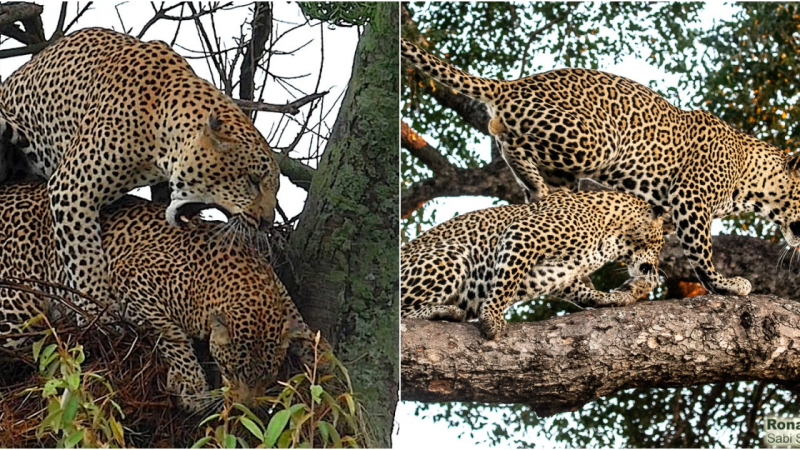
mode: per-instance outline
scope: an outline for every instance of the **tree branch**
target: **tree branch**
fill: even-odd
[[[497,159],[480,168],[474,169],[466,169],[455,167],[451,171],[423,180],[414,183],[401,193],[401,214],[404,219],[427,202],[439,197],[471,195],[493,197],[509,201],[511,203],[525,203],[524,195],[505,162],[501,159]]]
[[[234,100],[241,109],[249,111],[259,111],[272,112],[295,115],[299,112],[301,107],[328,94],[328,90],[323,92],[316,93],[305,96],[291,102],[283,105],[266,103],[240,99]]]
[[[420,320],[404,320],[401,325],[402,396],[404,400],[431,402],[449,401],[528,404],[541,417],[573,410],[598,398],[620,390],[638,387],[676,387],[710,383],[753,380],[780,383],[800,395],[800,302],[767,296],[752,295],[745,297],[708,296],[682,300],[641,302],[624,308],[607,308],[585,311],[535,323],[509,324],[507,336],[495,342],[484,340],[475,323],[448,323]]]
[[[284,154],[277,152],[273,152],[274,156],[278,161],[281,173],[286,176],[294,184],[306,191],[310,188],[313,177],[316,171],[311,167]]]
[[[401,147],[407,150],[418,159],[433,172],[435,176],[445,173],[449,174],[456,168],[438,150],[431,146],[418,134],[407,125],[405,121],[401,121]]]
[[[246,43],[240,70],[239,98],[246,100],[253,100],[255,93],[255,70],[266,49],[266,45],[272,33],[272,4],[257,2],[254,7],[254,16],[251,24],[252,34],[251,39]]]
[[[0,27],[10,26],[19,21],[27,20],[33,17],[41,16],[43,10],[42,6],[33,3],[23,2],[8,2],[10,3],[0,4]],[[25,30],[29,33],[31,33],[35,30]]]

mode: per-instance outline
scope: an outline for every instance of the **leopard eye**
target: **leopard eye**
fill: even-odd
[[[254,189],[259,190],[260,188],[261,183],[261,179],[258,175],[250,173],[249,175],[248,173],[248,180],[251,185]]]

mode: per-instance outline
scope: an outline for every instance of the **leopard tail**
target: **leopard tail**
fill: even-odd
[[[470,74],[428,53],[405,39],[401,39],[401,53],[402,57],[436,80],[462,94],[474,99],[493,105],[503,81],[481,78]]]

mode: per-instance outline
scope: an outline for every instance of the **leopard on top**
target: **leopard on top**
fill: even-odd
[[[586,306],[628,305],[647,294],[658,281],[658,256],[664,241],[661,215],[646,202],[632,195],[615,191],[554,193],[533,204],[495,207],[459,216],[429,230],[403,247],[401,251],[401,317],[463,321],[478,317],[483,334],[490,340],[500,336],[505,328],[504,311],[513,304],[543,294],[553,294]],[[607,293],[594,290],[588,275],[610,260],[627,261],[631,279],[615,292]]]
[[[185,230],[168,226],[163,219],[163,209],[143,200],[130,197],[102,210],[103,244],[109,259],[112,291],[123,304],[126,318],[139,325],[159,332],[158,349],[168,367],[168,388],[179,396],[179,404],[197,411],[211,401],[204,373],[191,345],[192,339],[206,339],[233,401],[250,405],[272,384],[290,346],[291,353],[306,363],[313,363],[313,333],[303,321],[285,288],[266,261],[238,242],[227,242],[219,236],[219,225],[194,221]],[[23,278],[63,284],[66,274],[56,255],[46,188],[37,182],[0,186],[0,278]],[[0,287],[0,337],[7,336],[0,343],[4,347],[19,348],[26,342],[10,337],[22,331],[23,323],[42,312],[52,316],[57,309],[41,297]],[[51,288],[32,285],[49,294],[59,294]]]
[[[269,228],[273,222],[280,172],[269,146],[234,101],[195,74],[187,62],[163,42],[142,42],[132,37],[105,29],[89,28],[66,36],[31,59],[0,85],[0,135],[24,154],[31,172],[48,180],[48,189],[58,252],[72,287],[102,300],[109,300],[108,271],[100,236],[99,210],[136,187],[168,181],[172,192],[166,220],[176,226],[187,222],[204,207],[218,207],[252,237],[258,228]],[[76,299],[82,307],[94,312],[95,306]]]
[[[580,69],[555,70],[512,81],[489,80],[473,76],[442,61],[403,39],[401,55],[430,76],[468,96],[487,104],[491,118],[489,128],[501,147],[503,156],[530,198],[547,194],[549,188],[573,188],[581,178],[590,178],[612,188],[636,194],[654,205],[669,208],[685,253],[700,280],[709,290],[722,294],[747,295],[751,289],[750,282],[741,277],[725,278],[713,267],[710,233],[711,220],[735,213],[754,212],[780,226],[789,246],[800,246],[800,174],[796,171],[798,159],[789,157],[782,151],[734,129],[708,112],[680,110],[649,89],[629,79],[599,71]]]

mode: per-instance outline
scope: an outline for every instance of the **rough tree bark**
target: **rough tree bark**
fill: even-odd
[[[292,265],[284,265],[280,274],[302,314],[310,326],[320,330],[333,343],[336,353],[349,368],[354,388],[364,402],[380,445],[389,446],[399,386],[398,349],[399,294],[398,277],[398,125],[397,121],[399,82],[397,61],[398,9],[396,4],[382,3],[377,7],[376,16],[366,28],[357,47],[352,77],[330,139],[311,183],[308,198],[296,229],[287,245],[287,255]]]
[[[690,299],[639,303],[625,308],[608,308],[585,311],[541,322],[509,325],[507,336],[496,342],[483,340],[475,323],[448,323],[419,320],[404,320],[401,327],[402,396],[404,400],[431,402],[451,401],[528,404],[541,417],[575,409],[600,397],[622,389],[641,387],[674,387],[705,383],[757,380],[779,383],[800,394],[800,302],[768,296],[752,295],[747,297],[704,296]]]

